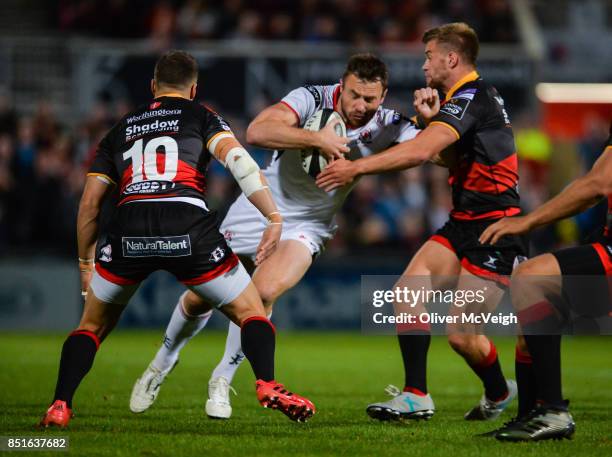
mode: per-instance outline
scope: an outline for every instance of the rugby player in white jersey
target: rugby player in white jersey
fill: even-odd
[[[386,149],[395,144],[414,138],[419,131],[413,123],[399,113],[382,106],[387,90],[388,72],[385,63],[371,54],[359,54],[350,58],[340,84],[306,86],[293,90],[278,103],[262,111],[250,124],[247,131],[247,142],[257,146],[275,150],[271,164],[263,172],[284,221],[281,238],[277,250],[264,262],[255,269],[252,278],[269,316],[275,301],[285,292],[298,283],[311,265],[314,257],[322,251],[326,242],[333,237],[336,229],[333,218],[354,185],[348,185],[331,192],[325,192],[317,187],[313,178],[302,169],[299,149],[316,147],[329,160],[346,156],[354,160]],[[165,377],[177,363],[180,349],[207,323],[198,319],[204,302],[192,292],[186,291],[179,299],[165,334],[164,342],[153,360],[134,386],[129,407],[134,412],[143,412],[153,404]],[[221,226],[221,230],[232,249],[246,264],[253,258],[267,222],[242,193],[231,207]],[[212,374],[208,388],[209,399],[206,404],[206,413],[213,418],[230,418],[232,410],[229,398],[230,383],[244,357],[241,347],[239,327],[230,322],[224,355]],[[310,131],[300,128],[317,110],[330,108],[341,114],[347,126],[347,139],[334,133],[334,122],[319,131]]]

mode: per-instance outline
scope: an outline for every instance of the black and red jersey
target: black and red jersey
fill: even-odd
[[[477,72],[473,71],[460,80],[446,95],[439,113],[434,118],[431,124],[441,124],[451,129],[458,139],[453,146],[458,159],[457,166],[450,169],[449,182],[452,187],[453,208],[451,212],[451,217],[458,220],[472,220],[493,219],[520,214],[520,203],[518,189],[518,163],[511,123],[504,107],[504,101],[495,88],[482,80]]]
[[[122,118],[101,141],[87,176],[98,176],[118,186],[119,190],[118,206],[131,201],[162,199],[188,202],[205,207],[206,180],[205,175],[212,156],[208,149],[216,135],[232,133],[230,128],[221,116],[197,102],[179,97],[164,96],[144,105]]]

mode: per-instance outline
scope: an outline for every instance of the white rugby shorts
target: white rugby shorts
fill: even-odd
[[[254,259],[260,241],[267,224],[265,217],[249,202],[245,195],[241,194],[230,208],[220,227],[221,232],[234,253]],[[316,256],[324,250],[325,243],[334,236],[335,229],[324,223],[315,221],[299,220],[294,217],[288,216],[281,210],[283,217],[283,225],[281,240],[295,240],[303,244],[310,252],[312,256]]]

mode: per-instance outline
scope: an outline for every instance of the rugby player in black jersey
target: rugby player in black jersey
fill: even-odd
[[[612,124],[609,138],[602,154],[587,174],[571,183],[561,193],[526,216],[505,218],[488,227],[479,238],[482,243],[496,245],[502,237],[525,233],[538,227],[581,213],[607,196],[608,202],[607,220],[601,239],[593,243],[541,255],[520,264],[513,273],[511,289],[513,305],[517,311],[528,349],[531,355],[537,388],[537,405],[530,413],[511,422],[490,434],[501,440],[516,441],[533,441],[571,437],[575,430],[575,424],[568,410],[569,402],[563,399],[561,381],[560,333],[565,320],[572,315],[575,322],[580,318],[590,320],[602,317],[612,318]]]
[[[269,222],[257,251],[255,261],[258,265],[275,250],[281,233],[282,219],[258,166],[235,138],[226,122],[216,113],[194,101],[198,72],[197,63],[191,55],[181,51],[169,51],[157,61],[151,87],[155,99],[121,119],[101,141],[89,173],[80,204],[77,225],[79,260],[83,293],[87,296],[79,327],[69,335],[63,346],[56,389],[52,403],[41,422],[41,426],[67,426],[72,414],[72,398],[79,384],[91,367],[100,344],[116,325],[124,308],[142,281],[151,273],[160,269],[167,271],[205,300],[198,307],[180,310],[188,320],[208,319],[215,306],[241,328],[242,348],[253,369],[256,379],[256,394],[261,405],[281,411],[293,420],[304,421],[314,414],[314,405],[308,400],[287,390],[274,380],[275,329],[266,316],[260,297],[248,274],[219,231],[219,222],[215,213],[208,210],[205,198],[206,171],[212,156],[224,164],[251,202]],[[118,191],[116,207],[107,228],[98,237],[100,205],[116,186]]]
[[[410,262],[397,286],[403,287],[415,277],[430,278],[428,287],[463,290],[479,287],[485,289],[485,304],[490,311],[497,305],[507,287],[514,263],[527,255],[525,243],[519,236],[503,236],[496,246],[482,246],[477,239],[485,228],[501,217],[520,214],[517,159],[511,125],[501,97],[494,87],[484,81],[476,71],[476,61],[479,47],[477,35],[466,23],[451,23],[429,30],[424,34],[425,60],[423,67],[428,88],[415,92],[415,108],[429,125],[412,141],[399,144],[377,155],[353,161],[335,160],[317,178],[318,185],[327,191],[346,184],[361,175],[411,168],[430,160],[444,159],[450,170],[449,182],[452,187],[453,207],[448,222],[424,244]],[[416,320],[415,324],[398,327],[398,338],[405,370],[404,392],[394,389],[395,397],[389,401],[368,405],[367,412],[371,417],[383,420],[406,418],[430,418],[436,410],[426,385],[426,361],[430,340],[430,325]],[[456,324],[447,327],[449,343],[465,360],[482,381],[485,392],[478,404],[464,415],[466,420],[489,420],[498,417],[516,395],[516,382],[504,379],[494,344],[484,335],[482,327]],[[438,92],[445,94],[438,114],[432,116],[440,102]],[[460,313],[460,308],[451,305],[451,312]],[[451,145],[453,149],[451,156],[445,152]]]

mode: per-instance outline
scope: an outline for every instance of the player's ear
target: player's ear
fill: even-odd
[[[454,68],[458,65],[459,61],[459,57],[457,53],[453,51],[452,51],[448,53],[447,58],[447,62],[449,66],[449,67]]]
[[[197,83],[194,83],[190,88],[190,98],[191,100],[195,99],[196,94],[197,90]]]
[[[381,105],[384,101],[388,91],[388,88],[384,88],[382,94],[380,102]]]
[[[151,79],[150,88],[153,95],[155,96],[155,95],[157,88],[156,82],[155,79]]]

